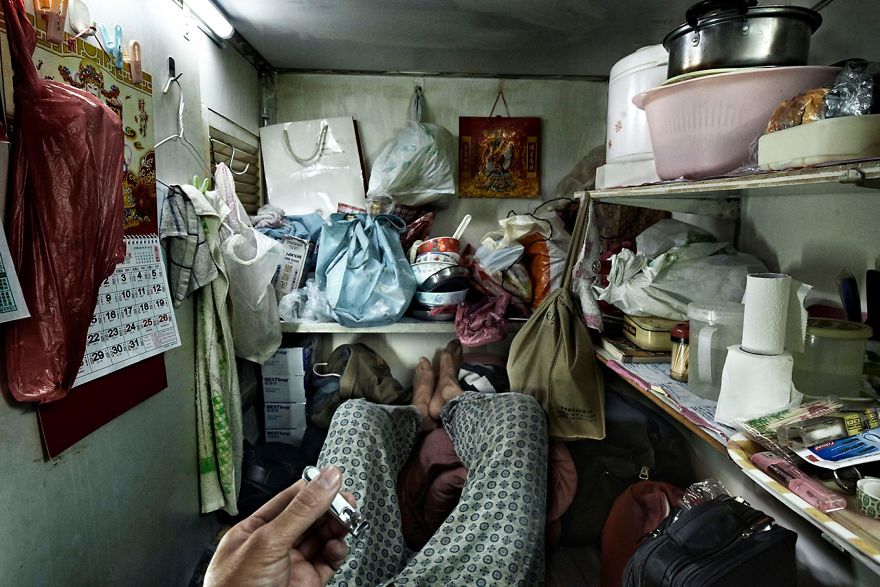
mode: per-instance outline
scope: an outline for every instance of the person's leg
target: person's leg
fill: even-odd
[[[545,414],[535,398],[517,393],[489,394],[470,392],[462,394],[451,374],[458,370],[455,360],[451,354],[441,359],[441,370],[434,396],[442,395],[449,399],[441,411],[443,423],[453,442],[456,452],[468,471],[467,481],[457,507],[433,537],[394,580],[394,585],[538,585],[544,582],[544,535],[546,510],[547,432]]]
[[[364,514],[370,526],[361,538],[355,539],[349,535],[348,542],[351,550],[348,558],[331,583],[338,586],[363,585],[373,587],[391,579],[405,566],[408,556],[401,528],[400,512],[395,486],[398,473],[408,457],[420,432],[433,388],[433,373],[426,359],[417,367],[414,385],[414,406],[383,406],[358,399],[344,402],[334,414],[329,433],[318,460],[319,466],[336,465],[343,471],[343,491],[355,494],[357,509]]]

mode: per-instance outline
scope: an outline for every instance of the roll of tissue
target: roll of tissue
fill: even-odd
[[[789,299],[791,278],[785,274],[767,273],[748,274],[743,302],[745,306],[744,315],[742,349],[751,353],[763,355],[778,355],[784,352],[786,340]]]
[[[715,421],[733,427],[737,422],[776,411],[784,407],[791,401],[793,358],[788,352],[778,355],[756,355],[743,350],[737,344],[729,347],[722,374],[721,388],[716,408]]]

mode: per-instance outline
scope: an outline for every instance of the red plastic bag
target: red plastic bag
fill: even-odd
[[[86,347],[86,336],[97,301],[99,287],[124,254],[123,233],[124,210],[121,189],[124,147],[121,121],[113,111],[93,95],[61,83],[40,79],[32,61],[36,34],[27,18],[23,0],[3,0],[14,74],[16,133],[11,167],[13,175],[9,196],[7,226],[14,266],[19,275],[31,318],[15,321],[5,331],[6,370],[10,389],[16,400],[48,402],[64,398],[75,381]]]

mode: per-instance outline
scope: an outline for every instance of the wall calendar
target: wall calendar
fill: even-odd
[[[126,254],[124,261],[118,264],[113,274],[104,281],[100,289],[98,302],[88,331],[86,351],[74,387],[181,345],[174,315],[158,237],[153,236],[125,236]]]

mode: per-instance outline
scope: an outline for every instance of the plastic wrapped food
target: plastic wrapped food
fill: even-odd
[[[829,92],[829,88],[817,88],[785,101],[780,104],[773,113],[767,126],[766,133],[776,132],[826,118],[825,98]]]
[[[74,384],[85,351],[87,333],[102,281],[110,275],[124,254],[122,182],[124,148],[121,121],[113,111],[88,92],[40,78],[32,62],[36,34],[27,19],[23,0],[3,0],[15,81],[14,94],[17,133],[12,163],[13,179],[6,213],[10,248],[32,318],[14,322],[5,332],[6,371],[10,390],[17,400],[47,402],[63,398]]]

